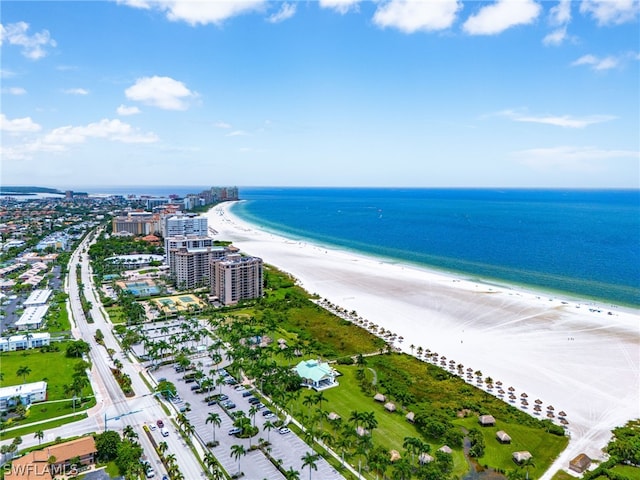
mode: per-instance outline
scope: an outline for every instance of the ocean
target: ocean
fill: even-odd
[[[556,190],[476,189],[342,188],[241,188],[239,192],[242,201],[233,207],[234,214],[266,229],[297,239],[381,257],[389,261],[413,264],[495,284],[510,285],[557,293],[571,299],[584,299],[635,307],[640,307],[640,192],[636,190]]]

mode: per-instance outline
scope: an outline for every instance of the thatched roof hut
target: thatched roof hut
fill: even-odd
[[[358,426],[356,429],[356,434],[361,437],[367,435],[369,432],[361,426]]]
[[[453,453],[452,452],[452,450],[449,446],[445,445],[438,449],[438,451],[443,452],[449,454]]]
[[[420,454],[418,458],[419,463],[422,465],[432,462],[435,459],[432,456],[424,452]]]
[[[407,421],[411,422],[409,423],[414,423],[415,419],[415,413],[413,412],[409,412],[405,417]]]
[[[375,401],[383,403],[386,401],[386,396],[380,393],[376,393],[374,397],[373,397]]]
[[[330,421],[334,421],[337,420],[341,418],[336,412],[330,412],[327,417]]]
[[[391,402],[387,402],[384,406],[385,409],[390,412],[394,412],[396,409],[396,408],[395,404]]]
[[[396,450],[391,450],[390,453],[390,461],[393,462],[394,462],[401,459],[401,457],[400,453]]]
[[[501,430],[496,433],[496,436],[499,442],[502,443],[507,444],[511,442],[511,437],[505,432]]]
[[[585,454],[581,453],[569,462],[569,469],[570,469],[578,473],[582,473],[590,467],[591,463],[591,459]]]
[[[530,452],[526,451],[520,451],[516,452],[513,452],[512,456],[514,461],[519,464],[531,458],[532,458],[532,456]]]
[[[494,426],[496,422],[495,418],[491,415],[483,415],[479,417],[479,422],[481,426]]]

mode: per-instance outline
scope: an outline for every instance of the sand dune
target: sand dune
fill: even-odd
[[[567,468],[569,459],[582,452],[593,458],[602,458],[601,448],[609,441],[611,429],[640,416],[640,311],[549,297],[545,294],[469,281],[449,275],[289,239],[265,231],[241,220],[229,212],[230,203],[217,206],[208,213],[209,225],[218,232],[217,239],[231,240],[243,251],[294,275],[305,289],[322,297],[404,337],[404,342],[395,344],[408,353],[411,345],[423,347],[471,368],[513,387],[518,398],[522,392],[527,392],[531,404],[538,397],[544,406],[553,405],[556,412],[566,411],[571,439],[568,448],[543,478],[549,479],[558,468]]]

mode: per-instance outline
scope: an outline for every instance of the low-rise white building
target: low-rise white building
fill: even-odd
[[[48,310],[48,305],[42,305],[35,307],[30,307],[26,308],[20,319],[14,324],[18,330],[33,330],[38,329],[42,327],[44,321],[44,317]]]
[[[27,335],[25,334],[15,335],[8,337],[0,337],[0,352],[23,350],[45,346],[50,344],[50,333],[45,332],[36,333]]]
[[[32,403],[38,402],[46,400],[47,394],[47,382],[43,381],[4,387],[0,388],[0,411],[5,411],[10,408],[17,405],[19,398],[20,403],[26,406]]]
[[[24,304],[25,307],[32,307],[44,305],[47,303],[52,294],[52,290],[48,289],[38,289],[33,291],[25,301]]]

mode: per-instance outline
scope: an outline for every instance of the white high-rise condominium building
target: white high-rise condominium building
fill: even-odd
[[[191,235],[204,236],[208,235],[208,222],[206,217],[194,214],[180,214],[166,217],[165,222],[165,231],[163,232],[165,237],[172,237],[182,235]]]
[[[211,291],[212,295],[217,297],[222,304],[227,305],[235,304],[242,300],[254,299],[262,297],[263,293],[263,262],[261,258],[255,257],[244,257],[238,254],[232,254],[219,259],[212,260],[211,265]]]

